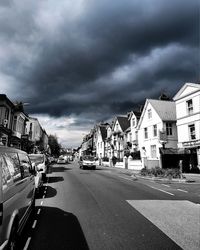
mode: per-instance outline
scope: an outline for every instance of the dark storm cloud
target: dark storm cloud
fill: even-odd
[[[3,5],[1,11],[0,29],[1,33],[0,38],[12,53],[8,55],[2,68],[3,75],[11,74],[18,84],[23,85],[20,98],[31,103],[27,110],[32,113],[45,113],[53,116],[72,115],[80,116],[80,122],[84,119],[100,121],[106,119],[115,114],[129,111],[136,104],[140,103],[146,98],[154,97],[164,90],[173,95],[184,82],[198,81],[199,59],[198,49],[199,43],[199,0],[179,0],[167,1],[147,0],[141,1],[137,0],[95,1],[77,1],[77,8],[68,1],[39,1],[22,1],[20,8],[15,9],[19,1],[9,1],[9,5]]]

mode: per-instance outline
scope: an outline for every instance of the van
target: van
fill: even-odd
[[[17,248],[19,236],[28,218],[35,206],[35,188],[34,171],[31,164],[30,160],[26,152],[13,148],[9,148],[4,146],[0,146],[0,250],[7,249],[19,249]]]

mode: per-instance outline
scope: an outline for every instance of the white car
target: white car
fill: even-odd
[[[29,154],[29,157],[32,163],[36,163],[35,164],[36,171],[40,172],[42,175],[42,180],[45,181],[46,181],[47,167],[47,163],[46,156],[43,154]]]
[[[80,166],[80,168],[84,168],[83,169],[87,168],[94,169],[95,171],[96,167],[95,157],[94,159],[94,157],[89,155],[84,155],[86,156],[81,157],[79,162]]]
[[[64,157],[60,156],[57,161],[58,164],[65,164],[66,163],[66,159]]]
[[[37,166],[36,168],[35,163],[32,163],[32,168],[35,169],[35,175],[34,173],[35,177],[35,184],[36,192],[39,193],[41,188],[43,185],[43,181],[42,174],[40,170],[37,170]]]

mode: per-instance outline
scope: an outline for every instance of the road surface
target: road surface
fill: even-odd
[[[157,183],[145,180],[135,180],[119,171],[108,168],[97,167],[97,170],[83,170],[79,168],[77,162],[65,165],[59,165],[55,164],[51,166],[51,170],[48,176],[48,181],[43,188],[36,200],[36,211],[22,233],[21,248],[25,250],[55,250],[63,249],[68,250],[73,250],[89,249],[94,250],[113,249],[125,249],[123,250],[142,249],[154,250],[161,249],[200,249],[200,206],[199,185],[169,184],[165,184]]]

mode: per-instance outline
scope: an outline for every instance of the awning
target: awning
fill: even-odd
[[[160,148],[160,154],[164,155],[169,154],[174,154],[178,155],[176,154],[181,155],[186,154],[190,154],[190,151],[188,149],[180,148],[176,149],[174,148]]]

